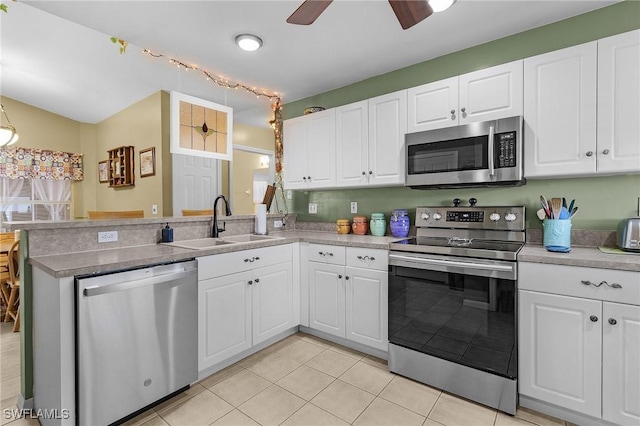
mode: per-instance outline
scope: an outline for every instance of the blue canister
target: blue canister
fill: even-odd
[[[386,221],[385,217],[383,213],[372,213],[370,221],[370,229],[371,235],[376,236],[384,236],[386,231]]]
[[[406,209],[395,209],[390,218],[390,227],[392,236],[397,237],[401,237],[403,238],[408,236],[410,227],[410,221]]]
[[[571,220],[545,219],[543,222],[543,244],[548,251],[557,252],[569,252],[571,244]]]

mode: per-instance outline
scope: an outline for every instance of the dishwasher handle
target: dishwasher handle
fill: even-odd
[[[146,286],[155,285],[165,283],[169,283],[180,279],[185,278],[194,273],[194,270],[191,269],[172,273],[160,275],[132,281],[128,281],[104,286],[92,286],[84,288],[83,292],[84,296],[89,297],[123,291],[129,290]]]

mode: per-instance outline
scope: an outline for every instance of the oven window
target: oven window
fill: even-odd
[[[440,142],[427,143],[409,146],[408,151],[408,162],[409,174],[422,174],[471,170],[488,169],[488,136],[480,136]]]
[[[515,378],[517,374],[515,315],[515,281],[392,266],[389,275],[389,342],[454,362],[509,378]]]

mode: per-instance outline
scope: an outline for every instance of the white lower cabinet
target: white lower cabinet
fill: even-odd
[[[388,309],[387,305],[388,277],[387,266],[388,252],[384,250],[349,248],[342,247],[311,244],[309,248],[309,327],[330,334],[372,347],[386,352],[388,348]]]
[[[595,424],[600,420],[622,425],[640,425],[640,285],[640,273],[580,267],[527,263],[519,263],[519,389],[521,405],[527,406],[528,399],[589,416]],[[579,418],[566,418],[575,422],[587,421]]]
[[[198,360],[199,372],[208,369],[294,326],[294,310],[299,309],[293,299],[294,289],[292,274],[292,245],[283,245],[262,249],[257,249],[210,256],[198,258],[199,266],[198,301],[199,353]]]

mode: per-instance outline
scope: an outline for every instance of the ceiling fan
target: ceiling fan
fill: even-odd
[[[408,29],[431,15],[434,11],[427,0],[388,0],[399,22],[403,29]],[[333,0],[305,0],[287,20],[287,22],[292,24],[307,25],[313,23],[326,8],[331,4]]]

